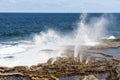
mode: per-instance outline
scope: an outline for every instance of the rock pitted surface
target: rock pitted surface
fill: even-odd
[[[49,59],[47,63],[39,64],[28,67],[26,66],[18,66],[10,68],[8,67],[0,67],[0,80],[102,80],[100,75],[102,74],[102,77],[105,73],[106,74],[103,80],[120,80],[120,60],[118,59],[114,56],[97,50],[98,49],[115,48],[119,48],[120,46],[114,42],[116,40],[111,40],[113,41],[107,41],[109,42],[103,41],[105,42],[100,45],[92,47],[94,46],[89,47],[91,46],[84,47],[84,51],[81,51],[85,53],[85,54],[81,63],[79,56],[77,57],[73,57],[72,53],[70,56],[62,57],[57,57],[55,61],[52,61],[55,59],[51,58]],[[70,52],[74,52],[71,50],[69,50],[68,55],[69,53]],[[94,56],[95,54],[96,54],[101,56]],[[74,76],[79,76],[79,78],[77,77],[76,79]],[[87,61],[87,60],[89,56],[89,61]],[[72,78],[69,77],[73,76]],[[67,77],[69,78],[64,78]],[[66,53],[65,55],[67,55]],[[80,76],[81,75],[83,76]]]

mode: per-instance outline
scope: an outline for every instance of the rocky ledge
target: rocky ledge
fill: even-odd
[[[96,46],[92,47],[94,46],[88,48],[82,52],[89,53],[89,55],[87,54],[83,56],[82,63],[79,57],[68,56],[68,55],[65,57],[57,57],[55,61],[54,62],[54,58],[50,58],[47,62],[48,63],[39,64],[28,67],[29,66],[16,66],[11,68],[9,67],[0,67],[0,80],[119,80],[120,78],[120,60],[118,59],[114,56],[97,50],[96,49],[116,48],[119,48],[120,46],[115,42],[119,40],[115,40],[107,41],[105,40],[103,44]],[[96,54],[101,56],[95,56],[93,55],[97,55]],[[69,54],[69,51],[68,52]]]

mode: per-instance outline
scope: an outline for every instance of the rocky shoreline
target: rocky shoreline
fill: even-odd
[[[64,54],[63,53],[64,57],[57,57],[55,61],[53,63],[53,58],[50,58],[47,63],[39,64],[28,67],[29,66],[18,66],[10,68],[11,67],[0,67],[0,80],[119,80],[120,78],[120,60],[114,56],[107,53],[105,53],[98,50],[101,49],[114,48],[116,49],[120,47],[120,44],[116,43],[120,41],[120,39],[117,39],[113,40],[102,40],[102,44],[95,46],[83,46],[84,50],[82,51],[86,53],[83,58],[83,61],[81,62],[79,57],[73,57],[73,54]],[[71,50],[69,50],[68,53],[73,51]],[[101,55],[99,56],[93,56],[95,55]],[[89,54],[89,55],[87,54],[88,52]],[[89,61],[88,59],[89,56]]]

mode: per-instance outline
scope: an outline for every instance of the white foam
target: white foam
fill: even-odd
[[[22,41],[16,45],[12,46],[9,46],[5,45],[5,44],[3,45],[8,47],[4,47],[0,48],[0,56],[3,56],[4,54],[4,57],[9,55],[15,57],[11,59],[10,58],[4,59],[5,58],[0,58],[0,66],[11,66],[9,67],[15,66],[19,66],[23,65],[28,66],[34,65],[39,63],[43,63],[47,62],[48,59],[52,57],[56,57],[61,56],[62,53],[67,49],[69,48],[65,48],[70,46],[68,45],[73,45],[75,48],[75,56],[77,56],[79,52],[79,46],[84,45],[88,45],[93,46],[99,44],[98,41],[99,38],[104,35],[104,32],[103,32],[105,28],[106,19],[103,17],[99,18],[98,20],[94,22],[89,24],[85,23],[85,21],[87,17],[86,13],[84,17],[82,14],[82,18],[81,20],[78,24],[78,28],[74,31],[74,35],[76,36],[66,35],[67,36],[62,35],[55,31],[50,29],[48,31],[44,32],[42,32],[39,34],[34,35],[32,40],[27,42],[28,41]],[[82,61],[81,59],[83,58],[79,59]],[[2,47],[2,44],[1,45]]]
[[[24,50],[25,49],[15,46],[11,46],[13,47],[9,47],[1,49],[0,50],[0,54],[11,54],[18,53]]]
[[[101,43],[99,42],[88,42],[83,45],[88,46],[92,46],[99,45]]]
[[[107,39],[116,39],[116,37],[115,36],[111,36]]]

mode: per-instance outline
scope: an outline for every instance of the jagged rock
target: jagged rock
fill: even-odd
[[[101,52],[100,52],[95,49],[117,48],[119,47],[119,45],[114,43],[111,41],[102,41],[105,42],[99,45],[94,46],[90,46],[81,48],[83,50],[79,53],[83,53],[85,55],[82,55],[82,61],[81,63],[80,58],[79,54],[78,57],[74,57],[73,52],[73,46],[69,47],[70,50],[67,50],[66,53],[61,54],[63,55],[62,57],[50,58],[47,63],[40,64],[31,66],[30,67],[24,66],[17,66],[12,68],[6,67],[0,67],[0,80],[60,80],[58,79],[62,77],[77,76],[81,75],[84,77],[80,77],[75,80],[99,80],[97,79],[98,77],[94,74],[100,74],[108,72],[109,75],[106,77],[109,77],[105,80],[116,80],[116,79],[116,75],[118,79],[117,80],[120,80],[120,63],[119,66],[118,64],[120,61],[120,60],[115,57],[115,56]],[[94,56],[94,54],[101,55],[101,57],[99,56]],[[118,66],[115,68],[114,70],[114,68],[117,64]],[[86,63],[86,60],[87,62],[89,58],[89,62]],[[87,54],[88,52],[89,54],[89,55]],[[89,76],[84,76],[87,75]],[[70,78],[69,80],[71,80]]]
[[[120,62],[118,66],[116,66],[115,71],[117,75],[117,80],[120,80]]]

